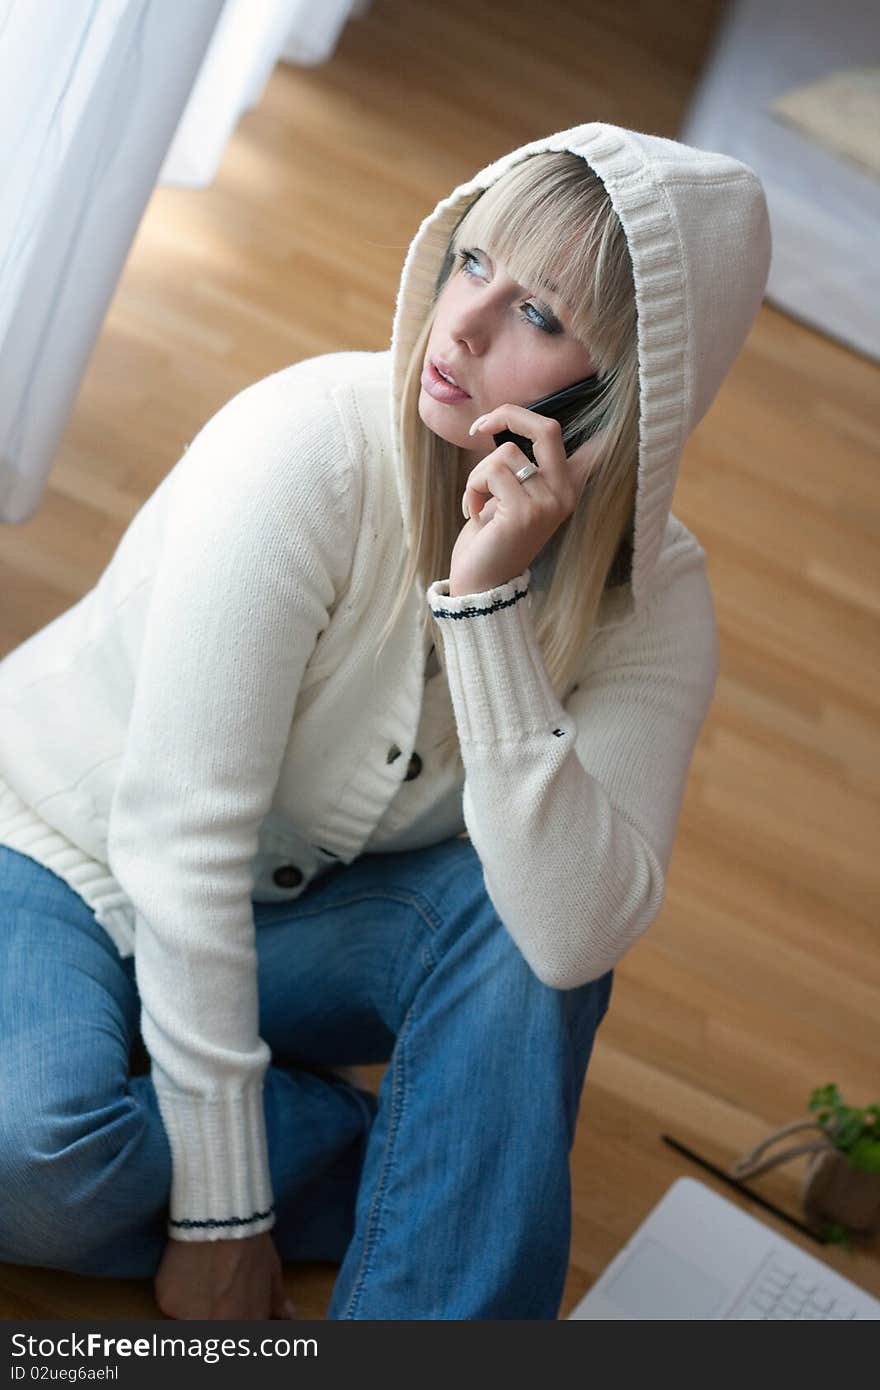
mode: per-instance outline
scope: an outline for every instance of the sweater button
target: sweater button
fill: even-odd
[[[276,885],[283,888],[291,888],[299,886],[302,882],[303,878],[303,873],[296,865],[283,865],[276,870],[273,875],[273,880]]]
[[[418,753],[414,752],[409,762],[406,774],[404,778],[405,782],[411,780],[418,776],[422,768],[422,761]]]

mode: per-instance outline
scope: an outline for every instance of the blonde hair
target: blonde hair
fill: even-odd
[[[573,511],[544,548],[555,561],[552,580],[539,605],[531,588],[536,636],[556,697],[563,701],[578,676],[606,583],[626,582],[631,557],[638,464],[638,386],[637,321],[632,267],[625,235],[604,184],[581,156],[565,151],[528,155],[474,199],[453,231],[427,316],[410,355],[403,385],[398,446],[406,473],[412,542],[377,652],[383,648],[415,581],[423,593],[433,580],[449,574],[454,543],[463,525],[461,499],[473,456],[430,431],[418,414],[421,369],[438,298],[460,247],[479,246],[503,260],[509,275],[525,286],[555,280],[560,298],[569,306],[573,334],[589,351],[604,389],[572,424],[572,429],[601,425],[594,464]],[[461,761],[455,727],[437,748],[441,758]],[[447,679],[439,634],[435,643],[439,663]],[[435,622],[425,603],[425,628]]]

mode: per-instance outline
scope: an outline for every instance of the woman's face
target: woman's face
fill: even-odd
[[[477,461],[495,450],[493,438],[470,438],[468,428],[475,419],[501,404],[526,405],[593,374],[595,369],[588,350],[571,335],[571,314],[552,289],[541,286],[522,287],[509,276],[502,261],[477,248],[462,249],[439,297],[424,358],[418,409],[423,423],[438,435],[474,455]],[[438,378],[435,364],[459,386],[458,392]]]

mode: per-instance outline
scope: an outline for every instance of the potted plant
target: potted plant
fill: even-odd
[[[767,1136],[756,1148],[731,1164],[730,1173],[739,1179],[756,1175],[805,1153],[811,1155],[802,1183],[801,1200],[806,1217],[828,1241],[850,1246],[850,1233],[868,1237],[880,1230],[880,1102],[860,1108],[845,1105],[836,1084],[831,1083],[813,1090],[807,1107],[816,1117],[793,1122]],[[799,1131],[815,1130],[814,1137],[763,1160],[759,1156],[779,1139]]]

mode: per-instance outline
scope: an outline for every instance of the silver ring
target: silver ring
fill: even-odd
[[[522,483],[534,474],[539,471],[538,465],[533,462],[529,462],[518,470],[515,474],[516,479]]]

